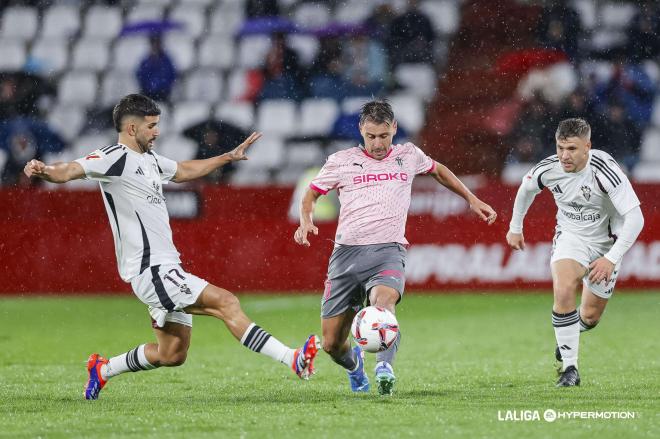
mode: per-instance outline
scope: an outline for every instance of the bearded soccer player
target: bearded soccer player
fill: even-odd
[[[551,258],[554,300],[552,318],[556,341],[555,357],[562,363],[557,387],[579,386],[581,380],[578,371],[578,350],[580,333],[593,329],[598,323],[613,292],[623,256],[635,241],[644,226],[639,200],[625,174],[611,156],[605,152],[591,148],[591,128],[584,119],[573,118],[561,121],[556,132],[557,154],[542,160],[525,176],[516,196],[510,228],[506,238],[509,245],[516,250],[524,250],[523,219],[535,196],[544,188],[548,188],[552,194],[558,209]],[[582,290],[580,309],[576,310],[576,299]]]
[[[159,155],[152,150],[160,131],[158,127],[160,110],[155,102],[143,95],[133,94],[122,98],[113,111],[114,125],[119,134],[117,143],[97,150],[73,162],[48,165],[34,159],[27,163],[24,170],[26,175],[57,183],[83,178],[98,180],[113,236],[119,272],[122,279],[130,283],[135,294],[148,308],[157,342],[142,344],[127,352],[108,359],[92,353],[87,362],[89,377],[84,394],[86,399],[96,399],[109,379],[119,374],[183,364],[189,348],[192,326],[192,314],[212,316],[222,320],[234,337],[249,349],[266,355],[292,369],[300,377],[306,380],[313,371],[313,361],[318,349],[316,336],[311,335],[300,349],[292,350],[249,319],[241,309],[238,299],[231,293],[185,271],[173,242],[162,186],[170,181],[183,182],[202,177],[230,162],[247,159],[246,149],[262,136],[253,132],[244,142],[228,153],[208,159],[176,162]]]
[[[465,199],[473,211],[490,225],[496,220],[496,214],[492,208],[474,196],[449,169],[430,158],[420,149],[411,143],[392,145],[398,127],[391,105],[384,101],[372,101],[363,106],[360,117],[359,128],[365,144],[331,154],[300,202],[300,224],[293,237],[299,245],[309,246],[308,233],[318,234],[318,230],[313,221],[313,212],[316,199],[332,190],[338,190],[341,207],[334,249],[330,259],[321,309],[323,348],[336,362],[347,370],[352,392],[367,392],[370,388],[369,380],[364,370],[364,357],[359,345],[352,348],[348,337],[353,318],[367,300],[372,305],[385,308],[394,313],[396,305],[404,294],[405,279],[404,274],[407,241],[404,236],[407,215],[411,199],[411,187],[414,177],[419,174],[428,175]],[[390,348],[377,354],[375,372],[379,393],[386,396],[392,393],[395,380],[393,362],[401,337],[401,333]]]

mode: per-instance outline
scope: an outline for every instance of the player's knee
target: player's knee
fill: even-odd
[[[596,310],[584,310],[580,309],[580,319],[591,329],[595,327],[599,323],[601,316],[600,312]]]
[[[339,339],[325,337],[322,342],[323,350],[328,354],[334,357],[334,356],[339,355],[342,349],[343,343],[338,340]]]
[[[177,351],[161,356],[160,362],[161,366],[168,367],[175,367],[180,366],[184,364],[187,358],[187,351]]]

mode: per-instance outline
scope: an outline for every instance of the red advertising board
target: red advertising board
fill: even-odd
[[[171,219],[174,238],[186,269],[218,285],[233,291],[268,291],[305,292],[322,290],[336,222],[318,223],[319,236],[311,236],[311,248],[297,247],[292,238],[297,223],[288,217],[293,191],[289,188],[238,188],[208,187],[188,187],[167,194],[168,206],[176,219]],[[411,290],[497,289],[514,287],[519,289],[546,288],[550,285],[549,248],[554,226],[556,209],[548,192],[538,196],[525,221],[525,235],[528,246],[524,252],[511,252],[504,241],[516,188],[477,178],[467,182],[477,195],[493,206],[499,215],[496,225],[487,226],[470,213],[462,200],[429,179],[418,178],[415,182],[406,235],[411,244],[406,267],[407,287]],[[118,277],[111,233],[99,191],[56,191],[11,189],[0,191],[0,277],[0,294],[129,292],[131,287]],[[645,217],[645,227],[636,245],[625,257],[620,277],[619,287],[660,287],[660,215],[654,204],[660,195],[659,185],[636,185]]]

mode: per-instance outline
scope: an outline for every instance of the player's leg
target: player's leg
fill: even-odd
[[[322,317],[323,350],[328,353],[335,362],[346,369],[351,387],[351,390],[355,392],[366,392],[370,390],[369,380],[364,370],[364,355],[359,346],[355,346],[352,350],[349,337],[351,324],[356,312],[352,307],[337,315],[330,317]]]
[[[376,356],[376,365],[375,369],[376,377],[379,393],[383,395],[391,395],[396,379],[393,368],[395,356],[398,350],[401,338],[401,332],[399,331],[396,339],[392,345],[384,351],[378,352]],[[389,286],[383,285],[375,285],[370,292],[370,304],[379,307],[384,308],[395,314],[395,306],[401,298],[400,293],[395,289]]]
[[[579,318],[580,332],[585,332],[594,328],[599,322],[604,312],[608,302],[608,299],[598,296],[590,289],[589,285],[585,283],[583,287],[581,302],[579,312]]]
[[[579,341],[579,320],[576,307],[576,301],[577,295],[582,285],[582,279],[586,272],[586,268],[575,260],[571,259],[560,259],[553,261],[551,266],[553,286],[554,301],[552,315],[552,319],[557,345],[560,351],[563,362],[561,376],[557,384],[559,386],[566,386],[579,385],[579,376],[577,372],[577,368]]]
[[[215,317],[223,321],[233,336],[249,349],[255,352],[263,354],[291,368],[300,377],[306,379],[313,371],[313,361],[318,350],[317,336],[310,335],[302,347],[294,350],[285,345],[246,316],[241,307],[238,298],[230,292],[209,283],[201,293],[194,304],[186,307],[185,311],[191,314],[207,315]]]
[[[176,312],[168,315],[168,320],[161,329],[154,325],[157,343],[149,343],[140,345],[122,354],[106,359],[97,354],[92,354],[88,360],[88,369],[89,377],[85,392],[86,399],[97,399],[100,392],[110,378],[128,372],[135,372],[152,369],[164,366],[169,367],[178,366],[184,363],[186,358],[188,349],[190,344],[192,317],[180,312]]]

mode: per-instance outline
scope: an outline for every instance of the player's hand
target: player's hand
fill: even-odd
[[[26,163],[24,168],[24,172],[27,177],[39,176],[44,174],[46,166],[44,162],[34,159]]]
[[[308,233],[313,233],[314,235],[318,235],[318,228],[312,224],[305,224],[299,226],[294,234],[294,239],[297,244],[303,245],[309,248],[310,244],[307,238]]]
[[[262,134],[258,132],[254,132],[246,138],[246,140],[231,151],[227,153],[231,161],[247,160],[246,150],[255,142],[262,137]]]
[[[615,265],[605,257],[601,257],[593,261],[589,266],[590,271],[589,274],[589,278],[590,282],[595,283],[603,283],[601,282],[609,283],[610,280],[615,267]]]
[[[482,220],[486,221],[489,225],[493,224],[497,217],[496,212],[492,208],[492,207],[478,199],[474,197],[474,199],[470,201],[470,209],[478,215]]]
[[[524,250],[525,246],[524,237],[522,233],[514,233],[510,231],[506,234],[506,239],[509,246],[515,250]]]

